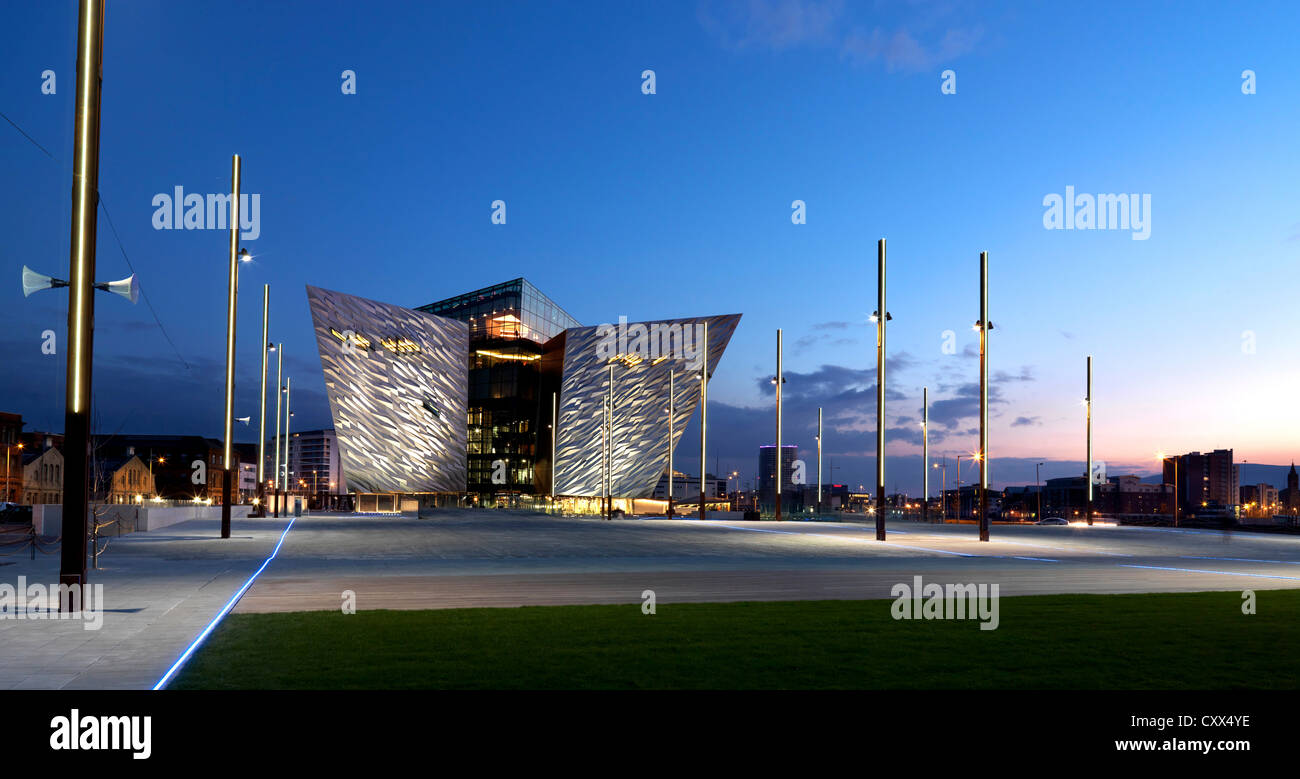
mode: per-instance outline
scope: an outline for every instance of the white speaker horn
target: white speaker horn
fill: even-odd
[[[134,273],[127,278],[102,284],[96,286],[109,292],[124,297],[134,304],[138,303],[139,293],[139,287]]]
[[[24,264],[22,271],[22,281],[24,297],[27,297],[34,292],[61,286],[67,286],[67,283],[32,270]]]

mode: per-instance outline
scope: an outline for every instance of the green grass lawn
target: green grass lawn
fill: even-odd
[[[176,689],[641,689],[684,688],[726,689],[923,688],[956,689],[1153,689],[1298,688],[1300,668],[1291,656],[1300,638],[1300,590],[1257,591],[1257,615],[1242,615],[1240,592],[1173,594],[1032,596],[1000,599],[1000,628],[981,632],[976,621],[895,621],[890,615],[891,600],[659,605],[656,615],[643,615],[639,605],[541,607],[342,613],[235,614],[228,617],[169,687]]]

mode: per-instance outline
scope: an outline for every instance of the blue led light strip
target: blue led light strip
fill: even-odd
[[[296,517],[291,519],[289,523],[282,532],[276,545],[271,553],[261,565],[247,580],[187,648],[178,659],[167,671],[151,689],[156,691],[164,688],[171,679],[206,638],[235,605],[263,571],[278,554],[286,536],[296,520]]]

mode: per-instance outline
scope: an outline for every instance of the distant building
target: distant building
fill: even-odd
[[[836,511],[844,509],[849,504],[849,491],[846,484],[822,484],[821,491],[821,507],[823,511]],[[806,509],[815,509],[817,505],[817,484],[809,484],[798,487],[801,493],[802,506]]]
[[[131,455],[126,457],[108,458],[95,461],[95,488],[92,494],[92,499],[114,504],[140,503],[154,491],[147,465],[137,456]]]
[[[1279,490],[1266,482],[1254,485],[1241,485],[1240,490],[1240,504],[1245,512],[1261,516],[1270,516],[1280,511],[1279,497]]]
[[[1194,452],[1165,459],[1163,470],[1164,483],[1175,484],[1180,512],[1191,515],[1208,510],[1226,510],[1237,505],[1240,497],[1239,480],[1239,467],[1233,463],[1233,449],[1222,449],[1207,453]],[[1177,477],[1175,482],[1175,460],[1177,464]]]
[[[63,500],[63,471],[64,459],[60,450],[51,446],[39,451],[25,451],[23,457],[23,494],[21,502],[30,505],[53,504],[61,504]]]
[[[765,508],[775,508],[778,472],[777,453],[775,445],[764,445],[759,447],[758,473],[759,477],[759,502]],[[793,477],[798,451],[798,445],[782,445],[779,472],[783,509],[798,509],[801,502],[801,488],[794,484]]]
[[[1279,510],[1283,513],[1291,515],[1300,514],[1300,477],[1297,472],[1293,461],[1287,476],[1287,487],[1279,492],[1278,497]]]
[[[1098,485],[1094,493],[1094,512],[1112,516],[1121,515],[1151,515],[1168,513],[1172,504],[1172,485],[1144,483],[1138,475],[1122,475],[1109,478],[1106,483]]]
[[[673,480],[673,501],[698,501],[700,495],[699,480],[698,474],[692,475],[674,471]],[[725,478],[718,478],[712,474],[706,474],[705,486],[706,490],[705,499],[714,499],[725,498],[727,494],[726,487],[727,482]],[[652,497],[659,500],[667,500],[668,475],[666,470],[655,487]]]
[[[147,468],[152,470],[154,494],[162,498],[175,500],[210,499],[215,503],[222,500],[222,481],[223,445],[221,441],[200,436],[178,435],[112,435],[95,437],[95,460],[106,460],[124,462],[131,457],[138,456]],[[234,469],[238,469],[240,460],[239,450],[235,447],[232,451]],[[232,491],[232,500],[239,493]]]
[[[257,470],[254,456],[254,462],[241,461],[240,466],[238,486],[240,501],[249,500],[255,496],[257,483]]]
[[[288,482],[292,491],[303,491],[322,494],[345,493],[349,490],[342,482],[338,444],[335,428],[290,432],[288,439]],[[274,453],[279,440],[272,437],[270,446],[267,450],[271,455],[271,464],[264,472],[270,475],[274,470]]]

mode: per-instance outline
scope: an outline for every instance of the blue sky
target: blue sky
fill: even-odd
[[[302,427],[329,422],[303,286],[307,283],[410,306],[524,275],[586,324],[737,312],[745,315],[711,388],[711,429],[723,469],[752,479],[758,443],[770,443],[774,330],[785,329],[788,437],[809,446],[817,407],[825,407],[836,480],[871,483],[874,463],[874,340],[865,316],[874,308],[876,239],[888,238],[890,265],[890,487],[918,490],[920,387],[931,387],[933,455],[974,450],[972,388],[979,251],[990,252],[993,483],[1032,482],[1034,461],[1048,461],[1045,477],[1080,472],[1084,356],[1095,356],[1095,453],[1117,472],[1151,467],[1154,452],[1235,447],[1239,461],[1289,462],[1298,429],[1295,288],[1300,225],[1296,188],[1300,77],[1293,37],[1300,14],[1291,3],[850,3],[766,0],[659,4],[107,2],[100,192],[174,350],[145,306],[101,296],[97,306],[96,397],[99,430],[220,433],[226,234],[152,228],[155,193],[226,191],[232,152],[244,156],[244,190],[261,194],[261,237],[246,244],[258,259],[241,270],[239,416],[255,411],[261,283],[271,283],[273,340],[284,340]],[[5,3],[0,31],[0,109],[58,158],[54,160],[0,122],[0,223],[6,236],[0,306],[9,369],[0,380],[0,408],[22,413],[31,428],[61,428],[64,358],[41,355],[41,331],[66,328],[66,297],[51,291],[23,300],[17,281],[21,265],[67,274],[76,6],[66,2]],[[1151,238],[1135,242],[1127,231],[1046,231],[1042,198],[1071,186],[1081,192],[1150,194]],[[98,277],[111,280],[130,273],[101,210]],[[341,71],[357,72],[357,95],[341,94]],[[508,224],[492,225],[490,203],[505,200]],[[790,223],[794,199],[807,203],[807,224]],[[940,93],[943,70],[955,70],[957,94]],[[1255,70],[1257,93],[1242,94],[1242,70]],[[45,69],[56,71],[57,94],[40,92]],[[643,70],[655,70],[656,95],[641,93]],[[956,355],[942,352],[945,330],[956,334]]]

